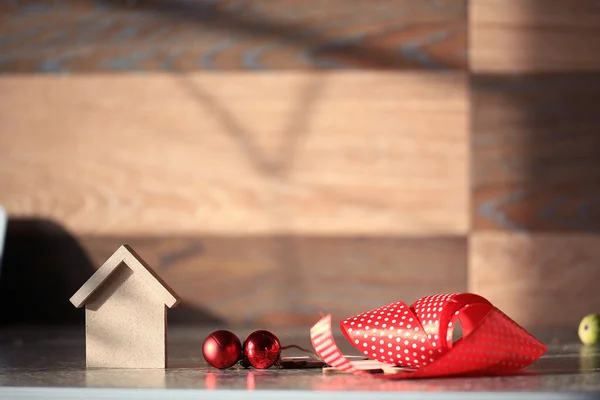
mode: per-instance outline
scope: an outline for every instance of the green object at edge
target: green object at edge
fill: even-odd
[[[578,330],[579,337],[583,344],[588,345],[595,345],[600,344],[600,313],[593,313],[585,316],[581,321]]]

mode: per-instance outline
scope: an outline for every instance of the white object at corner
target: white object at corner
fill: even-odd
[[[6,227],[7,229],[7,215],[5,210],[1,205],[0,208],[0,274],[1,272],[2,259],[4,246]]]

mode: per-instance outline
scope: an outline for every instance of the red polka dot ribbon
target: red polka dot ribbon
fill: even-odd
[[[481,296],[469,293],[426,296],[409,306],[400,301],[342,320],[340,327],[346,339],[366,357],[392,366],[403,367],[400,372],[373,376],[385,378],[419,378],[465,374],[477,374],[492,375],[513,373],[537,361],[547,350],[546,346]],[[331,326],[331,315],[326,315],[311,330],[311,340],[316,353],[329,365],[349,373],[365,374],[343,356],[334,342]],[[453,342],[453,330],[458,320],[462,328],[462,338]]]

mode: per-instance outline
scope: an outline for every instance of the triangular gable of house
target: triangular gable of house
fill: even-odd
[[[84,306],[89,298],[95,293],[119,266],[122,263],[126,264],[133,271],[135,275],[143,279],[153,291],[157,293],[159,297],[167,307],[172,308],[179,302],[178,296],[144,261],[129,245],[125,244],[120,247],[82,286],[70,299],[71,303],[78,308]]]

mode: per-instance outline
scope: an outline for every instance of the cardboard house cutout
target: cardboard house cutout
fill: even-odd
[[[71,303],[78,308],[85,306],[86,330],[86,367],[121,368],[165,368],[167,359],[166,342],[167,318],[167,309],[176,306],[179,301],[178,297],[142,259],[127,245],[123,245],[106,261],[70,299]]]

